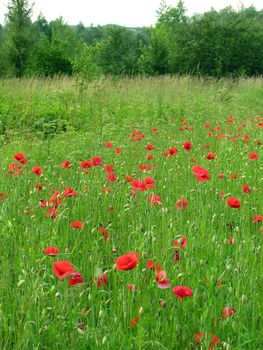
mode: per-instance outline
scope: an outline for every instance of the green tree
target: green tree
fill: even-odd
[[[72,62],[73,66],[73,71],[76,77],[76,81],[78,86],[80,90],[84,89],[88,83],[98,78],[101,73],[100,69],[96,63],[96,56],[99,45],[99,43],[95,44],[97,45],[90,45],[84,44],[82,52],[74,58]]]
[[[49,39],[50,41],[51,37],[51,27],[41,12],[37,19],[33,24],[33,31],[37,39],[39,37],[41,33],[44,33]]]
[[[31,53],[27,69],[27,74],[34,74],[46,76],[52,76],[56,74],[72,74],[72,62],[75,57],[80,54],[82,47],[82,41],[74,29],[64,23],[63,18],[58,18],[47,26],[42,18],[41,23],[44,23],[44,27],[38,23],[38,27],[42,28],[38,38]],[[48,29],[50,27],[50,35]]]
[[[138,59],[139,51],[138,42],[136,38],[136,34],[130,29],[118,26],[109,27],[106,35],[103,40],[99,41],[99,46],[96,55],[96,62],[99,67],[104,74],[119,75],[132,75],[138,72]]]
[[[154,27],[151,31],[149,43],[144,44],[141,48],[141,55],[139,61],[140,72],[149,75],[156,75],[168,73],[169,69],[168,64],[168,52],[169,46],[167,33],[164,28],[158,27]]]
[[[182,52],[184,45],[188,38],[188,21],[185,12],[186,10],[183,1],[179,1],[175,9],[169,6],[168,7],[164,1],[157,12],[157,21],[156,26],[152,29],[149,44],[144,46],[140,60],[140,65],[145,72],[149,74],[159,74],[176,73],[181,72],[182,68],[181,63]]]
[[[14,67],[15,72],[16,76],[21,77],[25,70],[26,64],[32,45],[31,20],[32,6],[29,5],[27,0],[10,0],[8,5],[7,22],[7,36],[6,41],[8,53],[8,57],[11,63]]]
[[[3,77],[9,74],[10,66],[7,55],[7,50],[5,36],[6,38],[5,28],[0,25],[0,77]]]

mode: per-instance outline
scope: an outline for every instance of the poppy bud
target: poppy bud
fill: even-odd
[[[160,305],[163,309],[164,308],[166,307],[166,303],[163,299],[160,303]]]

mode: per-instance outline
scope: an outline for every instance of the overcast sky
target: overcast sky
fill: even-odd
[[[159,7],[161,0],[73,0],[35,0],[33,20],[42,12],[48,21],[53,20],[61,15],[68,24],[76,24],[80,22],[87,26],[91,24],[95,25],[116,24],[132,27],[154,25],[156,18],[156,11]],[[258,9],[263,9],[263,0],[233,0],[185,0],[184,3],[188,11],[188,15],[195,13],[202,13],[209,10],[212,7],[218,10],[230,5],[236,9],[240,8],[242,2],[246,7],[253,5]],[[9,0],[0,0],[0,23],[4,23],[4,15],[6,12],[6,6]],[[178,0],[167,0],[166,3],[175,7]],[[28,1],[32,4],[32,0]]]

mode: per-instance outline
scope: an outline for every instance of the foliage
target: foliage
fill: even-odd
[[[94,46],[84,44],[84,46],[80,54],[74,58],[72,62],[74,74],[75,74],[77,83],[80,88],[83,89],[87,83],[94,80],[99,77],[100,73],[99,67],[98,66],[95,61],[96,55],[98,49],[98,45],[94,45]]]
[[[100,41],[96,55],[96,59],[97,63],[101,70],[104,74],[117,75],[132,75],[137,73],[138,48],[135,34],[131,31],[125,28],[117,26],[113,26],[108,29],[104,39]]]
[[[99,75],[111,75],[116,77],[126,75],[130,76],[142,74],[148,75],[187,74],[218,77],[257,76],[263,74],[263,10],[257,11],[253,6],[246,8],[242,6],[238,12],[229,7],[217,11],[213,9],[203,14],[187,16],[184,2],[180,0],[175,7],[167,6],[164,1],[158,10],[156,25],[150,28],[127,28],[115,25],[85,27],[83,23],[73,26],[67,25],[61,17],[49,23],[41,13],[33,24],[30,18],[32,9],[25,0],[10,1],[6,25],[0,28],[0,76],[21,76],[25,75],[50,76],[76,73],[77,83],[92,80]]]
[[[39,28],[39,34],[36,40],[34,48],[31,54],[27,72],[37,74],[37,75],[52,76],[56,74],[72,74],[72,60],[79,53],[81,45],[81,39],[79,38],[74,30],[63,22],[62,17],[52,22],[48,25],[41,17],[35,25],[35,26]]]
[[[104,77],[94,81],[85,80],[81,95],[75,85],[75,78],[62,77],[59,79],[55,76],[52,80],[48,78],[12,80],[12,79],[1,80],[0,89],[0,115],[2,135],[10,139],[14,133],[21,135],[39,135],[37,130],[55,130],[54,134],[63,132],[63,129],[88,132],[92,133],[93,127],[98,129],[102,118],[105,126],[116,129],[119,122],[128,125],[143,125],[145,119],[151,117],[153,122],[160,119],[162,123],[167,123],[171,115],[187,116],[194,114],[197,118],[204,113],[208,116],[219,115],[226,115],[229,111],[242,115],[257,114],[262,98],[261,79],[242,80],[212,80],[199,78],[191,79],[187,76],[181,77],[138,78],[134,79],[124,78],[116,80]],[[56,122],[58,127],[53,127]]]
[[[8,58],[13,65],[16,76],[21,77],[25,71],[26,67],[26,63],[31,49],[32,44],[31,23],[30,17],[32,12],[32,7],[30,7],[27,0],[11,0],[8,6],[7,21],[7,29],[6,43],[8,51]]]

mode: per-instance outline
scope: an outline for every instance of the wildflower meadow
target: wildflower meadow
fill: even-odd
[[[113,79],[103,78],[80,91],[71,78],[6,80],[0,85],[1,144],[0,207],[1,235],[0,274],[0,349],[91,349],[124,349],[197,350],[202,349],[263,350],[263,268],[262,251],[263,229],[263,156],[262,152],[263,128],[262,79],[218,80],[164,77],[160,78]]]

